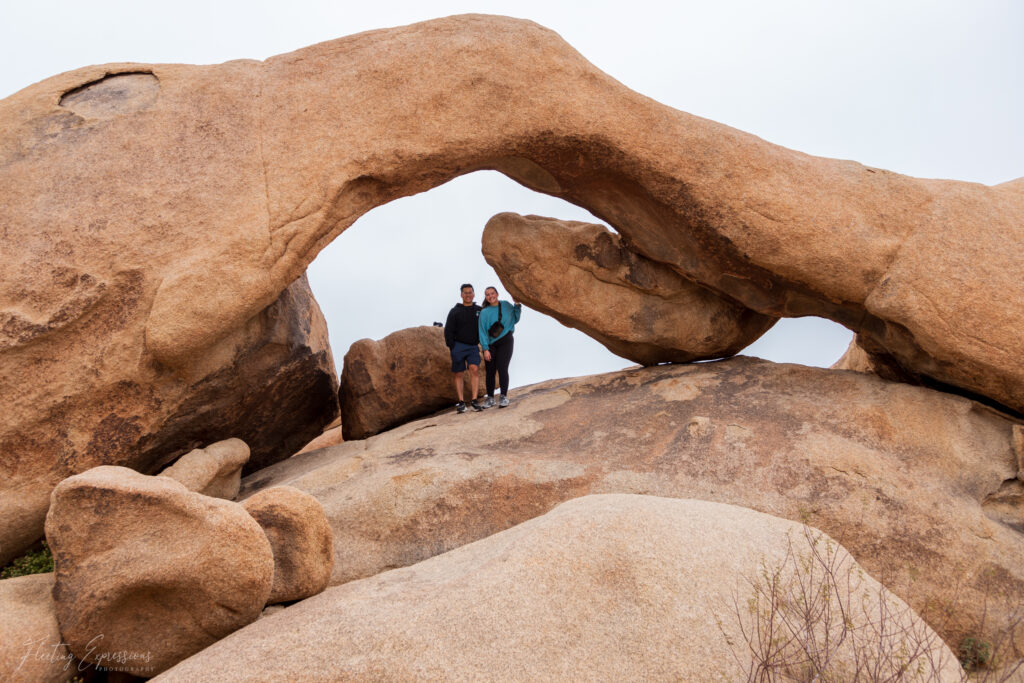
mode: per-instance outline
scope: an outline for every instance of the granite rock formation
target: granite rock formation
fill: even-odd
[[[234,436],[250,445],[249,472],[292,455],[338,415],[336,372],[322,315],[303,276],[285,289],[277,300],[233,331],[217,350],[204,356],[203,365],[181,375],[155,362],[143,351],[144,319],[140,273],[132,288],[102,287],[95,306],[78,318],[11,345],[0,339],[0,385],[8,401],[0,425],[0,499],[0,565],[41,537],[51,489],[62,479],[100,464],[120,465],[152,475],[190,450]],[[108,238],[93,245],[83,245],[74,254],[106,264],[133,250],[113,245]],[[62,288],[39,282],[38,296],[59,297]],[[26,295],[31,278],[17,284]],[[46,232],[55,243],[64,244],[59,236]]]
[[[242,502],[243,508],[260,524],[270,543],[274,559],[274,572],[271,593],[266,603],[271,604],[300,600],[318,593],[328,586],[333,564],[333,538],[331,529],[321,504],[312,495],[287,486],[280,486],[263,490]]]
[[[458,401],[452,378],[451,361],[442,329],[434,326],[421,326],[397,331],[379,340],[361,339],[352,344],[344,358],[339,394],[342,423],[341,427],[344,440],[359,440],[406,422],[454,405]],[[464,374],[464,396],[468,402],[471,397],[469,371]],[[479,395],[484,395],[484,362],[479,367]]]
[[[487,410],[471,419],[444,413],[407,424],[359,443],[347,443],[282,461],[243,480],[243,497],[268,486],[287,484],[314,495],[323,504],[334,531],[335,562],[332,583],[338,584],[414,563],[493,534],[547,512],[559,502],[591,493],[633,493],[724,502],[811,524],[841,541],[863,567],[930,620],[926,606],[955,600],[956,618],[935,625],[949,645],[982,631],[992,643],[1011,618],[1012,606],[1001,603],[1002,596],[1024,596],[1024,498],[1018,474],[1023,443],[1020,427],[976,401],[858,373],[776,364],[740,356],[720,362],[652,367],[575,379],[554,380],[517,391],[517,400],[506,410]],[[1024,653],[1024,632],[1018,632],[1017,653]]]
[[[442,680],[648,680],[733,681],[745,678],[751,657],[731,608],[738,593],[746,597],[763,564],[780,566],[790,544],[802,560],[813,552],[797,523],[719,503],[642,496],[589,496],[564,503],[545,515],[421,563],[335,588],[247,627],[168,671],[165,680],[200,680],[212,669],[229,680]],[[960,681],[960,667],[953,653],[898,599],[887,593],[869,576],[863,575],[852,591],[847,618],[853,630],[872,620],[879,595],[894,616],[889,628],[915,630],[932,643],[934,656],[921,658],[927,680]],[[850,652],[837,647],[833,670],[853,670],[854,660]],[[856,575],[856,564],[845,566]]]
[[[482,251],[488,263],[494,268],[505,288],[515,299],[593,337],[617,355],[644,365],[718,358],[734,355],[760,337],[777,319],[758,314],[734,302],[730,302],[683,277],[667,265],[640,256],[623,245],[621,238],[599,225],[503,212],[489,219],[482,236]]]
[[[258,618],[270,594],[274,570],[271,546],[261,527],[239,504],[188,491],[183,484],[167,477],[146,476],[124,467],[101,466],[62,481],[54,490],[46,524],[46,534],[54,555],[56,576],[53,598],[61,633],[70,650],[83,661],[109,667],[117,653],[132,653],[132,660],[124,665],[128,672],[151,677]]]
[[[169,477],[183,484],[188,490],[209,496],[233,501],[239,492],[242,468],[249,459],[250,451],[245,442],[239,439],[228,439],[210,445],[202,449],[196,449],[183,456],[171,466],[161,472],[159,476]]]
[[[1023,250],[1006,247],[1019,242],[1024,216],[1024,179],[991,187],[962,182],[911,178],[849,161],[812,157],[659,104],[601,73],[553,32],[528,21],[470,14],[351,36],[258,62],[235,61],[213,66],[114,64],[87,67],[46,79],[0,101],[0,172],[4,221],[0,245],[9,265],[0,279],[0,389],[10,400],[0,428],[0,451],[16,454],[3,462],[0,540],[5,554],[35,539],[50,488],[65,475],[108,461],[149,471],[199,444],[237,435],[253,447],[252,467],[266,464],[256,439],[236,421],[216,435],[208,427],[213,416],[197,410],[225,398],[245,416],[276,397],[255,392],[255,404],[240,405],[226,378],[278,345],[263,345],[260,317],[304,271],[320,250],[370,208],[480,169],[497,169],[529,187],[585,207],[628,239],[632,250],[766,316],[825,316],[856,331],[872,353],[883,354],[904,371],[1024,411]],[[327,388],[326,358],[312,345],[298,355],[310,360],[302,391],[318,377]],[[324,426],[315,410],[317,427],[286,451],[295,451]]]

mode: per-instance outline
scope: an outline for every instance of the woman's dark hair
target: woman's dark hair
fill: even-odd
[[[489,286],[485,288],[485,292],[484,290],[485,296],[483,302],[485,308],[490,306],[486,299],[487,290],[493,289],[497,295],[498,291],[495,286]],[[500,305],[500,300],[494,304],[496,305]]]

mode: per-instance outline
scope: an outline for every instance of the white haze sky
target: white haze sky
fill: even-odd
[[[716,1],[468,2],[215,1],[143,2],[19,2],[3,0],[0,28],[0,98],[36,81],[84,65],[111,62],[217,63],[238,58],[260,59],[352,33],[467,12],[500,14],[530,19],[557,31],[589,60],[626,85],[667,105],[756,134],[771,142],[816,155],[848,159],[910,175],[997,184],[1024,175],[1024,3],[1013,0]],[[593,221],[589,213],[562,201],[531,192],[495,172],[480,172],[371,211],[322,252],[309,270],[313,290],[325,314],[337,363],[354,340],[444,319],[462,281],[471,281],[481,296],[485,285],[500,283],[480,254],[480,234],[488,217],[503,210]],[[584,335],[528,309],[520,323],[511,374],[513,385],[616,369],[630,365]],[[778,361],[827,366],[841,355],[852,335],[836,324],[816,319],[784,320],[744,353]]]

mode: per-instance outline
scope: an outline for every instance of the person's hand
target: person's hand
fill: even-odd
[[[483,356],[485,361],[490,362],[491,360],[491,355],[489,350],[484,350],[483,352]]]

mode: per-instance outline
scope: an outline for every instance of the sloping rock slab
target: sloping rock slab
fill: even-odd
[[[749,666],[749,655],[732,605],[739,594],[743,605],[763,566],[780,566],[790,546],[801,560],[812,554],[798,524],[741,508],[714,503],[643,496],[588,496],[562,504],[544,516],[424,562],[336,588],[251,625],[166,672],[165,681],[199,681],[213,671],[231,680],[638,680],[741,681]],[[893,615],[889,628],[916,628],[934,644],[935,681],[961,681],[956,656],[900,601],[890,595],[882,598]],[[850,597],[849,627],[859,628],[873,617],[881,586],[865,575]],[[853,670],[851,652],[836,648],[832,671]]]
[[[482,253],[515,299],[591,336],[617,355],[645,365],[727,357],[735,354],[756,340],[776,322],[777,318],[760,315],[737,303],[726,300],[682,276],[668,266],[639,255],[623,245],[621,237],[596,224],[503,213],[489,219],[482,237]]]
[[[281,462],[244,480],[242,496],[273,484],[289,484],[319,498],[334,528],[336,584],[414,563],[544,514],[559,502],[590,493],[635,493],[718,501],[810,523],[841,541],[867,570],[930,619],[925,606],[952,599],[957,607],[953,620],[936,626],[948,644],[981,632],[992,642],[1011,616],[1000,597],[1024,595],[1024,498],[1000,495],[1019,486],[1014,424],[982,405],[961,397],[859,374],[737,358],[719,362],[645,368],[583,378],[552,381],[519,391],[511,407],[472,416],[442,415],[414,422],[356,444],[343,444]],[[978,628],[987,603],[985,628]]]

